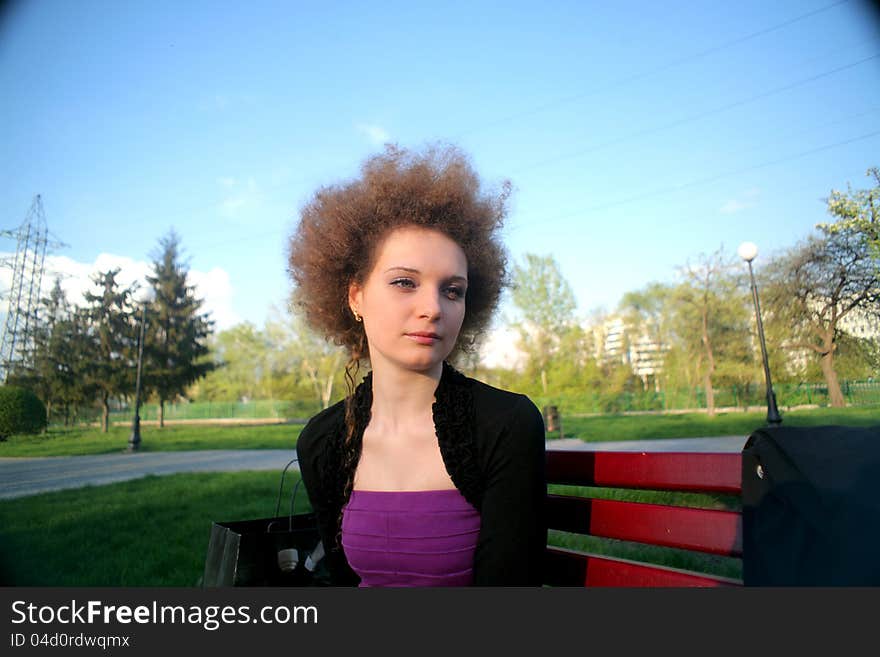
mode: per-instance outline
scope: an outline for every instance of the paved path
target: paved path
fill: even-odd
[[[100,485],[138,478],[151,474],[164,475],[181,472],[260,470],[272,470],[280,472],[295,454],[294,449],[284,450],[217,450],[195,451],[122,453],[87,456],[0,458],[0,499],[20,497],[50,491],[93,485]],[[675,439],[588,443],[575,439],[552,440],[547,443],[548,448],[557,449],[602,451],[667,451],[740,452],[746,439],[743,435],[726,437]],[[297,469],[295,463],[290,469]]]
[[[259,470],[281,471],[291,458],[295,456],[294,450],[205,450],[193,451],[124,453],[82,456],[50,457],[0,458],[0,499],[24,496],[46,491],[74,488],[89,485],[100,485],[143,477],[150,474],[163,475],[181,472]],[[295,463],[290,470],[297,468]]]

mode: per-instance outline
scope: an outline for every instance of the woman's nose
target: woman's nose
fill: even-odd
[[[420,304],[419,308],[422,316],[432,319],[439,317],[441,310],[440,292],[437,290],[429,290],[425,285],[423,288],[424,292],[420,296],[419,302]]]

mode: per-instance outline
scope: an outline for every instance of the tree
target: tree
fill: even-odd
[[[307,382],[315,399],[320,401],[322,408],[328,408],[332,399],[334,386],[342,379],[346,360],[344,350],[330,342],[310,329],[302,317],[294,313],[286,323],[267,324],[267,331],[272,331],[284,335],[285,353],[289,355],[290,360],[298,365],[299,371]]]
[[[701,254],[696,264],[688,264],[682,270],[684,281],[673,291],[673,321],[676,335],[685,353],[690,357],[696,374],[701,380],[705,391],[707,412],[711,416],[715,415],[714,377],[723,371],[729,378],[736,369],[747,372],[753,358],[748,342],[746,298],[739,280],[733,273],[734,260],[726,257],[722,247],[711,255]]]
[[[845,405],[835,364],[835,354],[839,347],[844,320],[857,319],[866,322],[880,322],[880,285],[870,243],[862,231],[839,225],[835,230],[826,229],[823,236],[811,236],[805,241],[774,259],[766,274],[765,295],[769,318],[787,333],[789,348],[808,350],[818,356],[832,406],[841,407]]]
[[[266,369],[265,364],[269,347],[265,335],[249,322],[243,322],[217,334],[211,341],[211,348],[216,368],[206,376],[200,385],[200,393],[208,400],[242,401],[266,397]]]
[[[204,301],[196,298],[194,287],[187,283],[188,272],[181,258],[179,237],[172,229],[159,243],[159,250],[152,264],[152,275],[146,278],[155,291],[155,300],[147,314],[147,329],[145,334],[144,357],[148,365],[144,369],[144,388],[154,390],[159,399],[160,411],[159,415],[160,427],[164,427],[164,404],[182,394],[188,386],[215,368],[215,363],[209,359],[206,341],[214,324],[206,315],[198,312]]]
[[[89,325],[88,337],[83,345],[88,359],[88,370],[84,372],[86,385],[95,390],[102,405],[102,431],[107,432],[109,428],[109,399],[129,394],[134,387],[133,356],[137,340],[135,328],[134,310],[131,304],[132,288],[119,288],[116,278],[120,270],[117,268],[96,274],[91,280],[101,289],[98,294],[87,292],[84,296],[86,302],[85,315]]]
[[[75,421],[81,409],[91,404],[95,398],[97,391],[89,376],[90,369],[92,365],[91,354],[91,340],[88,314],[84,309],[73,307],[69,315],[56,324],[52,339],[52,352],[58,355],[54,362],[57,369],[55,376],[58,383],[58,401],[63,409],[65,426],[71,421],[71,411]]]
[[[576,303],[571,287],[562,275],[558,264],[552,256],[525,254],[525,265],[514,265],[512,292],[513,301],[522,314],[523,320],[515,325],[520,333],[520,347],[528,356],[530,370],[540,377],[543,393],[548,394],[547,372],[550,362],[559,352],[564,335],[576,326],[574,315]]]
[[[71,351],[68,347],[66,337],[69,330],[69,322],[72,310],[61,287],[61,279],[57,276],[48,297],[42,299],[39,319],[34,338],[34,374],[36,379],[34,390],[44,403],[47,410],[47,417],[51,419],[53,406],[56,402],[63,406],[65,398],[70,396],[71,388],[77,384],[71,375],[70,361]]]
[[[880,260],[880,167],[871,167],[865,174],[874,179],[875,186],[871,189],[853,191],[849,185],[846,193],[833,190],[827,200],[828,212],[838,219],[834,222],[818,224],[818,228],[828,235],[835,235],[842,232],[850,232],[862,236],[866,240],[872,256],[875,260]]]

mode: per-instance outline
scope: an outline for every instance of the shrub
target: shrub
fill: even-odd
[[[10,436],[18,434],[31,434],[40,432],[47,427],[47,415],[45,406],[35,394],[27,389],[16,386],[0,386],[0,441],[6,440]]]

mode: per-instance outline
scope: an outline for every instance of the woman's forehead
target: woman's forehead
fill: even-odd
[[[440,231],[418,227],[403,227],[392,231],[379,246],[379,251],[375,269],[383,272],[391,268],[401,268],[421,273],[437,270],[448,270],[445,275],[454,275],[467,276],[467,259],[464,252],[458,244]]]

